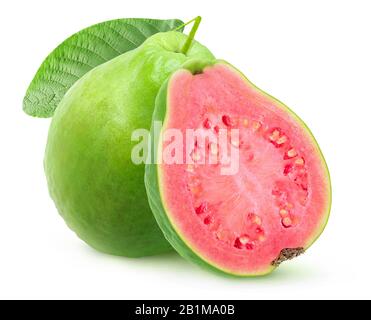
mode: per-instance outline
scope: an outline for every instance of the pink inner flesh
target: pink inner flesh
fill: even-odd
[[[228,136],[228,152],[234,148],[239,149],[239,171],[233,175],[221,175],[221,159],[223,151],[219,150],[218,146],[206,138],[203,149],[196,140],[190,155],[184,147],[184,160],[188,155],[195,164],[160,164],[159,171],[162,187],[162,193],[170,220],[181,236],[193,250],[210,263],[222,269],[241,274],[264,272],[278,256],[283,248],[305,247],[319,232],[324,222],[328,199],[327,176],[317,148],[306,131],[285,111],[274,101],[260,92],[227,65],[220,64],[206,68],[202,74],[194,75],[184,70],[175,74],[171,80],[168,99],[168,114],[163,128],[180,128],[185,137],[187,129],[199,129],[206,134],[217,137],[218,129],[239,129],[239,141]],[[206,157],[214,157],[214,163],[203,163]],[[162,149],[168,147],[169,143],[164,142]]]

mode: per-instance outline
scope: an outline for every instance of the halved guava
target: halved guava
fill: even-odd
[[[153,139],[152,162],[146,166],[145,182],[151,208],[166,238],[183,257],[199,264],[230,274],[242,276],[261,275],[271,272],[282,262],[302,254],[321,234],[328,220],[331,201],[331,190],[329,174],[324,158],[312,134],[302,120],[284,105],[255,86],[233,67],[222,60],[204,64],[196,62],[174,73],[162,87],[158,95],[153,120],[153,128],[157,120],[163,122],[161,131],[163,136],[171,129],[179,129],[185,146],[181,151],[183,161],[176,160],[175,137],[168,139]],[[238,151],[238,169],[227,175],[221,168],[228,166],[228,154]],[[190,144],[187,134],[189,129],[198,130]],[[225,132],[227,148],[221,148],[221,131]],[[165,159],[165,154],[174,156],[174,163]]]

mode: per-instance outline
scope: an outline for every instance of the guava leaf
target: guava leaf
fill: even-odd
[[[84,29],[68,38],[49,54],[40,67],[28,88],[23,101],[23,110],[31,116],[47,118],[52,116],[60,101],[71,86],[79,79],[90,70],[97,66],[139,46],[149,37],[156,33],[169,31],[181,26],[183,22],[177,19],[169,20],[141,19],[129,18],[127,19],[120,19],[103,22]],[[181,27],[179,31],[183,31]]]

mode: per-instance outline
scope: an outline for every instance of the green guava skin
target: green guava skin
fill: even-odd
[[[139,128],[150,129],[155,100],[159,88],[172,72],[180,68],[186,61],[197,58],[212,60],[213,56],[207,48],[195,42],[186,54],[179,53],[188,36],[178,32],[156,33],[136,49],[126,53],[92,70],[77,82],[66,94],[57,108],[50,127],[44,163],[50,193],[60,214],[72,230],[83,240],[95,249],[109,254],[130,257],[148,256],[170,251],[171,247],[165,239],[156,222],[149,207],[144,182],[144,164],[136,165],[131,161],[131,150],[139,141],[131,141],[132,132]]]
[[[148,196],[150,206],[158,224],[163,232],[165,237],[177,252],[185,259],[205,269],[224,276],[231,277],[250,277],[263,276],[272,273],[277,267],[271,265],[264,270],[258,273],[250,273],[242,274],[223,269],[202,257],[200,253],[190,245],[185,237],[181,236],[176,227],[170,219],[167,212],[166,202],[162,196],[162,187],[160,174],[156,162],[146,164],[145,175],[145,184]],[[307,131],[318,151],[317,155],[321,161],[327,175],[328,198],[326,205],[323,209],[323,218],[320,225],[312,238],[308,239],[304,249],[306,250],[317,240],[324,230],[327,224],[330,215],[331,207],[331,183],[329,171],[324,157],[313,135],[307,126],[291,109],[275,98],[255,86],[246,78],[244,74],[226,61],[213,59],[211,60],[194,60],[186,62],[182,67],[194,74],[202,72],[205,67],[210,67],[217,64],[223,64],[229,67],[236,72],[247,82],[259,90],[261,94],[268,97],[287,112],[293,116],[300,125]],[[158,94],[152,120],[153,124],[158,120],[166,125],[169,85],[171,76],[161,87]],[[156,159],[160,155],[157,151],[158,145],[155,145],[155,140],[152,140],[151,155],[151,159]],[[152,135],[154,133],[154,124],[151,128]]]

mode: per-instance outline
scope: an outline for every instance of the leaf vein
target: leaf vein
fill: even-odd
[[[118,55],[121,54],[120,51],[115,48],[105,39],[100,36],[99,36],[91,31],[86,31],[86,33],[102,41],[109,47],[113,49]]]

